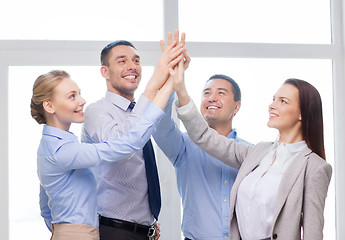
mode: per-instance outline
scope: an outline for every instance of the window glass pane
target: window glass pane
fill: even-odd
[[[104,96],[106,89],[106,84],[100,73],[99,66],[64,67],[50,66],[44,66],[33,67],[20,66],[16,67],[10,67],[9,72],[9,198],[10,240],[26,239],[29,235],[38,240],[44,240],[49,239],[51,235],[44,223],[43,219],[40,215],[39,202],[39,182],[37,174],[36,162],[37,150],[42,132],[42,126],[32,119],[30,113],[30,101],[32,93],[32,87],[36,78],[40,75],[54,69],[62,69],[68,72],[81,89],[81,94],[88,104],[94,102]],[[145,86],[153,71],[153,67],[149,66],[142,66],[142,72],[143,77],[139,88],[136,92],[136,99],[142,93]],[[72,124],[70,131],[80,137],[81,124]]]
[[[249,0],[233,1],[225,0],[203,1],[193,0],[185,1],[179,0],[179,18],[180,30],[187,33],[188,41],[240,42],[257,42],[280,43],[331,43],[330,16],[330,4],[329,0],[321,0],[317,1],[311,0],[263,0],[259,1],[255,0]]]
[[[46,0],[13,0],[9,1],[1,1],[0,6],[0,39],[21,39],[76,40],[112,40],[121,39],[141,41],[148,41],[162,39],[162,22],[162,0],[147,0],[143,1],[139,0],[117,1],[107,0],[91,1],[75,0],[71,1],[67,0],[54,1]],[[150,11],[145,11],[149,5]]]
[[[325,144],[327,161],[334,167],[333,126],[332,83],[332,63],[330,60],[290,59],[243,59],[213,58],[194,58],[185,74],[186,83],[189,94],[198,107],[200,106],[201,94],[204,85],[207,79],[214,74],[224,74],[230,76],[239,84],[242,94],[241,108],[234,118],[233,127],[237,130],[240,137],[252,143],[257,143],[260,141],[274,141],[278,135],[278,130],[267,128],[268,115],[268,105],[272,102],[273,96],[284,81],[289,78],[297,78],[305,80],[314,85],[320,93],[323,104],[323,113],[325,133]],[[325,217],[325,227],[324,232],[325,240],[331,240],[335,239],[335,196],[333,178],[334,180],[334,174],[330,185],[326,202]]]

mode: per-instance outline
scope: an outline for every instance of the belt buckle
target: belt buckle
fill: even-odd
[[[156,225],[154,224],[150,226],[148,232],[147,236],[149,239],[150,240],[154,240],[155,234],[156,236]]]

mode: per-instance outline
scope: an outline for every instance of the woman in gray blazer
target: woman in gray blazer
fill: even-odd
[[[248,146],[235,142],[220,135],[208,126],[189,97],[185,87],[183,71],[181,65],[170,72],[174,80],[174,87],[180,102],[176,102],[178,115],[183,122],[192,140],[207,152],[227,164],[240,170],[231,192],[230,203],[230,239],[256,240],[269,239],[296,240],[304,239],[309,240],[323,239],[324,212],[325,200],[332,173],[332,168],[325,160],[323,133],[322,103],[318,91],[310,84],[302,80],[288,78],[274,96],[273,102],[269,107],[269,117],[268,126],[279,130],[279,140],[272,142],[263,142],[253,146]],[[208,110],[213,114],[218,114],[223,110],[220,102],[217,108],[213,107]],[[210,97],[215,93],[209,92]]]

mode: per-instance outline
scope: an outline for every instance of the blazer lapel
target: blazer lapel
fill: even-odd
[[[311,150],[307,147],[303,149],[303,150],[296,158],[291,164],[284,174],[281,180],[278,191],[275,206],[274,214],[273,218],[273,222],[276,222],[276,220],[291,190],[298,178],[301,173],[305,168],[305,166],[307,162],[307,157],[311,152]]]

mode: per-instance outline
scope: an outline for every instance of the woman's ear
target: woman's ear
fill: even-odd
[[[52,102],[48,99],[49,100],[44,100],[43,103],[43,107],[46,112],[52,114],[56,113],[55,112]]]

